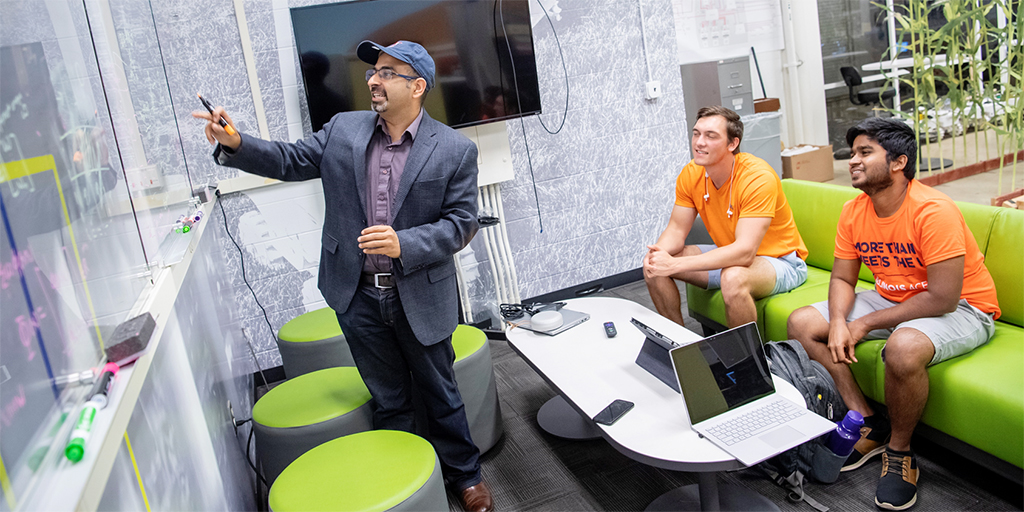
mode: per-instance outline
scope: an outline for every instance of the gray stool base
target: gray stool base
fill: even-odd
[[[290,379],[308,373],[328,368],[348,366],[355,366],[354,360],[349,349],[345,336],[342,334],[338,336],[322,340],[303,342],[293,342],[277,339],[278,348],[281,355],[286,378]]]
[[[256,449],[267,483],[271,484],[290,463],[311,449],[324,443],[346,435],[372,430],[372,401],[369,401],[358,408],[348,413],[320,423],[298,427],[282,428],[268,427],[253,421],[253,427],[255,431]]]
[[[486,341],[482,348],[454,364],[454,372],[459,391],[463,400],[472,440],[482,454],[497,444],[503,434],[503,426],[489,346]]]
[[[420,511],[443,512],[449,512],[449,507],[443,481],[440,465],[435,453],[435,468],[425,484],[411,496],[399,504],[386,510],[396,512],[416,512]]]

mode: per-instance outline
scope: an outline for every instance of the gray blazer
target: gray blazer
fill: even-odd
[[[411,327],[421,343],[431,345],[450,336],[458,322],[458,295],[453,255],[468,244],[477,231],[477,148],[470,140],[424,113],[401,179],[393,208],[393,227],[400,241],[401,257],[392,261],[398,292]],[[366,225],[366,155],[377,117],[372,111],[339,113],[317,133],[294,143],[270,142],[241,134],[243,142],[238,151],[229,156],[218,144],[213,156],[219,163],[255,174],[284,181],[297,181],[321,178],[325,197],[325,211],[318,285],[329,306],[339,313],[346,312],[358,286],[365,257],[356,240]]]

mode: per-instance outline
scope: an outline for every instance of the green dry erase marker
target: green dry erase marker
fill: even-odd
[[[77,422],[73,430],[70,435],[70,439],[64,453],[68,459],[73,462],[78,462],[83,458],[85,445],[89,438],[99,404],[90,399],[84,406]]]

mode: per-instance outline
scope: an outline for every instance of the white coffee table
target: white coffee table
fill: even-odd
[[[507,333],[510,346],[561,395],[541,409],[548,408],[548,421],[561,414],[555,424],[563,426],[575,423],[592,429],[623,454],[642,463],[665,469],[698,473],[700,483],[673,490],[652,502],[646,510],[779,510],[774,504],[755,492],[736,486],[718,486],[714,472],[741,469],[746,467],[691,429],[681,395],[634,363],[644,340],[644,335],[629,322],[635,318],[681,344],[697,340],[700,336],[631,301],[615,298],[583,298],[569,300],[564,307],[591,314],[590,320],[555,336],[548,336],[514,328]],[[590,419],[615,399],[631,400],[636,406],[611,426],[597,425]],[[800,404],[804,400],[793,386],[775,377],[776,390]],[[609,321],[613,321],[619,334],[614,338],[607,338],[602,324]],[[556,404],[562,399],[568,408]]]

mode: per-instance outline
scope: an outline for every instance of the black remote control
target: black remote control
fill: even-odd
[[[606,322],[603,324],[607,338],[612,338],[617,335],[617,331],[615,327],[613,322]]]

